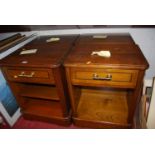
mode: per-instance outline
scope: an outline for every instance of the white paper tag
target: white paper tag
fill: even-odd
[[[107,38],[107,35],[94,35],[93,38],[96,39],[94,38],[99,39],[103,39]]]
[[[52,37],[54,38],[50,38],[45,41],[47,42],[55,42],[60,40],[60,38]]]
[[[25,61],[20,62],[23,64],[27,64],[29,62],[25,60]]]
[[[35,54],[37,51],[37,49],[33,49],[29,50],[25,50],[20,52],[20,55],[31,54]]]
[[[94,51],[90,54],[93,55],[98,55],[99,56],[108,58],[111,57],[111,52],[109,51]]]

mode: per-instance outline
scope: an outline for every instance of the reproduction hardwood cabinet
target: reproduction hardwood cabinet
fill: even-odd
[[[73,121],[75,125],[88,128],[133,128],[133,120],[136,107],[139,101],[141,96],[141,92],[143,84],[143,79],[145,72],[149,65],[146,60],[139,47],[137,46],[129,35],[117,35],[113,36],[112,34],[101,37],[99,36],[95,37],[90,35],[88,36],[80,36],[72,50],[67,57],[64,63],[65,68],[67,77],[69,91],[73,116]],[[106,58],[96,55],[91,55],[95,51],[110,51],[112,57]]]
[[[132,38],[129,34],[93,34],[91,35],[81,35],[80,37],[71,35],[65,36],[42,36],[38,37],[33,41],[2,60],[0,62],[1,69],[16,98],[24,117],[28,119],[32,119],[48,121],[64,125],[70,124],[71,120],[71,109],[72,111],[72,119],[75,125],[88,128],[132,128],[135,110],[140,100],[144,74],[149,65],[140,49],[134,42]],[[111,57],[107,58],[96,55],[92,55],[93,52],[98,52],[100,51],[110,51]],[[31,50],[35,53],[31,53],[32,51],[26,51]]]
[[[28,119],[32,119],[48,121],[64,125],[70,124],[71,113],[70,111],[69,100],[64,68],[62,64],[66,56],[73,46],[77,36],[42,36],[37,38],[33,41],[2,60],[0,61],[0,65],[3,73],[9,84],[15,96],[20,107],[24,117]],[[36,53],[30,53],[25,54],[24,52],[27,50],[31,50],[36,49]]]

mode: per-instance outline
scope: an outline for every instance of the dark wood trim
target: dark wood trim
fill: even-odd
[[[0,53],[1,53],[10,48],[25,40],[26,40],[26,36],[24,35],[20,35],[22,34],[18,33],[14,35],[5,39],[0,41]]]

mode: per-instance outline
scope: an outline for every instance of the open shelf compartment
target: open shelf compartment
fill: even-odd
[[[127,125],[128,123],[128,111],[127,96],[127,92],[124,90],[114,91],[116,90],[108,90],[93,88],[95,89],[85,88],[81,87],[81,93],[77,107],[77,118],[82,120],[107,123],[118,124],[123,125]]]
[[[21,96],[26,97],[36,98],[45,99],[59,101],[59,97],[57,93],[56,87],[55,86],[47,85],[38,85],[32,84],[34,85],[30,84],[32,85],[26,84],[25,83],[22,87],[21,92]]]

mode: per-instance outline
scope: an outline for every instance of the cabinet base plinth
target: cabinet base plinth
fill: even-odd
[[[87,128],[102,129],[127,129],[132,127],[132,125],[130,124],[121,124],[106,122],[99,121],[85,120],[80,118],[74,117],[73,119],[74,125],[81,127]]]
[[[69,126],[71,123],[71,114],[70,114],[66,117],[52,117],[48,118],[48,117],[37,116],[32,114],[24,113],[23,112],[23,116],[25,119],[32,120],[41,121],[51,123],[58,124],[56,125]]]

